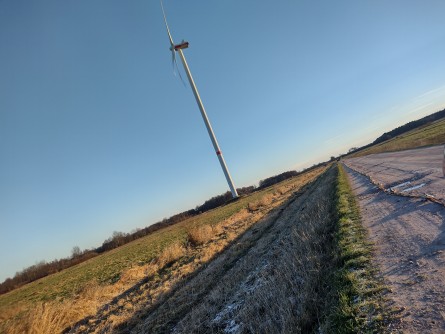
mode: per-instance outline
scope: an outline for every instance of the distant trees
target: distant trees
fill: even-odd
[[[74,246],[72,250],[72,258],[78,257],[82,253],[80,247],[76,246]]]
[[[270,186],[287,179],[296,176],[300,174],[296,171],[289,171],[282,173],[265,179],[260,181],[259,184],[259,189],[262,189]]]
[[[201,205],[196,207],[195,209],[196,213],[206,212],[207,211],[216,208],[225,204],[231,200],[232,200],[232,196],[231,192],[227,191],[226,193],[216,196],[213,197],[205,202]],[[248,186],[250,187],[237,188],[237,191],[239,195],[245,195],[254,192],[256,188],[253,186]]]
[[[348,150],[348,154],[358,150],[360,148],[354,147],[353,147]]]
[[[43,260],[19,272],[17,272],[13,278],[7,278],[4,282],[0,284],[0,294],[2,294],[17,288],[26,284],[62,270],[87,260],[97,255],[97,253],[93,250],[80,251],[79,247],[75,246],[72,252],[72,256],[69,258],[54,260],[50,262],[43,261]]]
[[[128,235],[123,232],[114,231],[111,237],[107,239],[103,242],[101,251],[100,252],[113,249],[118,247],[128,242],[127,239]]]

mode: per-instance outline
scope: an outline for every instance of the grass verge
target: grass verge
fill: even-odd
[[[333,308],[333,312],[328,316],[327,327],[322,331],[328,333],[386,333],[388,325],[391,321],[391,316],[387,309],[384,294],[385,288],[381,280],[378,276],[378,272],[372,263],[372,246],[367,240],[366,231],[362,225],[359,210],[343,167],[339,165],[339,172],[337,181],[336,206],[338,217],[337,234],[336,238],[338,247],[339,267],[334,276],[337,305]]]

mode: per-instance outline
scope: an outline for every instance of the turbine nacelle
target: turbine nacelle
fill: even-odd
[[[177,51],[181,49],[185,49],[189,47],[189,42],[187,42],[183,40],[180,44],[174,45],[169,49],[171,50],[175,49],[173,50]]]

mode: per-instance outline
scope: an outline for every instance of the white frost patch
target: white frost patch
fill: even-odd
[[[409,181],[405,182],[404,182],[398,185],[392,187],[388,190],[392,191],[397,188],[403,187],[412,183]]]
[[[246,296],[254,293],[256,289],[260,287],[264,284],[264,280],[260,277],[259,277],[258,273],[265,270],[270,266],[266,261],[261,267],[257,267],[256,270],[249,274],[245,281],[240,284],[239,289],[232,298],[230,302],[219,312],[217,313],[215,317],[211,322],[215,324],[220,324],[224,326],[224,333],[233,334],[240,332],[242,324],[235,322],[236,314],[242,307],[245,301]]]
[[[426,185],[426,183],[421,183],[423,184],[418,185],[402,190],[402,192],[406,192],[420,188]]]
[[[236,311],[241,308],[241,307],[244,302],[244,300],[239,300],[227,305],[226,306],[221,312],[220,311],[212,321],[214,323],[221,323],[225,324],[224,333],[228,333],[230,334],[237,333],[240,328],[240,324],[237,324],[235,320],[234,319],[230,319],[233,315],[234,311]]]
[[[225,333],[229,333],[230,334],[235,333],[239,330],[240,326],[240,325],[235,322],[235,320],[231,320],[229,324],[226,327],[224,331]]]

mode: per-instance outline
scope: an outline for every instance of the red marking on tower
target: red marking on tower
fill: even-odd
[[[220,151],[216,151],[217,156],[218,155],[221,155],[223,153]]]

